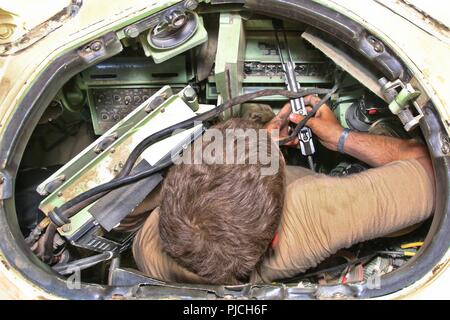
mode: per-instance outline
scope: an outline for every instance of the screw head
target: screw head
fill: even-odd
[[[69,223],[64,225],[63,225],[61,229],[62,231],[66,233],[71,231],[71,224]]]
[[[90,46],[93,51],[99,51],[102,47],[102,43],[99,41],[95,41],[90,45],[92,46]]]
[[[379,53],[384,51],[384,47],[383,46],[380,42],[376,42],[374,45],[374,50]]]
[[[183,95],[184,96],[186,100],[190,102],[195,100],[197,96],[197,95],[196,91],[191,87],[190,86],[184,90]]]
[[[133,26],[130,26],[125,29],[125,33],[128,37],[132,38],[136,38],[138,37],[140,33],[138,28],[136,26],[132,25]]]
[[[188,10],[195,10],[198,6],[198,2],[195,0],[186,0],[184,4],[184,8]]]
[[[443,142],[441,150],[443,154],[447,155],[450,151],[450,144],[446,141],[444,142]]]

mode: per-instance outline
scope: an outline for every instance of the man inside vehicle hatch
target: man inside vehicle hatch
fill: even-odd
[[[233,284],[266,282],[293,277],[315,266],[339,250],[360,242],[384,236],[421,222],[432,215],[434,200],[434,174],[426,146],[414,140],[404,140],[387,136],[350,131],[341,126],[328,106],[324,104],[307,124],[325,148],[352,156],[374,168],[344,177],[332,177],[300,167],[286,166],[283,156],[279,156],[279,170],[270,175],[261,175],[263,164],[217,164],[206,161],[198,164],[177,164],[170,169],[161,187],[144,201],[121,227],[141,226],[136,222],[146,220],[134,239],[133,254],[139,269],[151,277],[167,281],[192,283]],[[268,132],[279,131],[280,138],[287,137],[289,122],[299,123],[303,116],[292,114],[289,102],[265,127]],[[238,119],[232,119],[212,127],[217,130],[257,127],[256,123]],[[314,106],[320,99],[314,95],[304,98],[307,106]],[[270,152],[280,154],[279,148],[275,146]],[[289,146],[296,146],[299,140],[290,142]],[[182,156],[192,156],[189,151]],[[253,146],[246,144],[246,150]]]

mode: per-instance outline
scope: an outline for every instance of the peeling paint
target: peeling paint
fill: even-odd
[[[10,266],[8,262],[3,259],[0,259],[0,261],[8,271],[10,270]]]
[[[401,3],[407,6],[415,11],[420,14],[425,22],[432,25],[436,30],[441,31],[446,33],[450,33],[450,28],[440,21],[436,19],[426,12],[407,0],[397,0]],[[443,6],[443,9],[446,10],[445,6]]]

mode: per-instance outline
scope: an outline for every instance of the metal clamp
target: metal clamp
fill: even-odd
[[[382,86],[382,91],[389,104],[389,108],[392,113],[398,116],[403,124],[406,131],[409,132],[414,129],[419,125],[419,121],[424,117],[422,110],[416,100],[420,96],[421,92],[417,90],[409,83],[405,84],[399,79],[393,82],[388,82],[384,77],[379,81]],[[411,103],[416,112],[416,116],[411,109]],[[402,90],[398,91],[399,87]]]

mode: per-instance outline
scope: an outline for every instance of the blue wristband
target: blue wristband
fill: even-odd
[[[346,128],[344,128],[344,130],[341,135],[338,142],[337,149],[340,153],[345,153],[344,150],[344,146],[346,139],[347,139],[350,132],[350,129]]]

